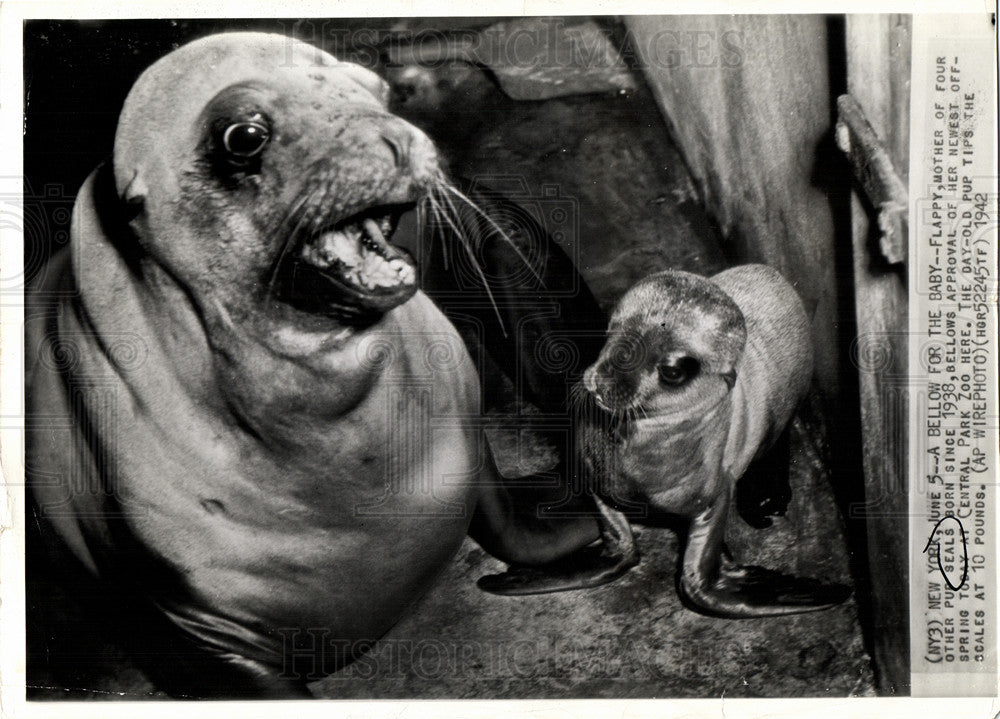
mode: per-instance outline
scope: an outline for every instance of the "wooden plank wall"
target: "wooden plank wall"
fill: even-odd
[[[841,505],[846,510],[857,572],[857,597],[882,694],[909,692],[905,455],[906,287],[904,270],[881,261],[865,203],[849,189],[852,181],[832,140],[836,96],[850,88],[889,147],[896,167],[906,168],[909,79],[909,29],[905,18],[897,16],[844,17],[766,16],[627,17],[629,48],[646,77],[709,210],[719,224],[731,262],[763,261],[778,268],[793,282],[814,314],[813,335],[817,357],[817,378],[825,395]]]
[[[814,317],[813,334],[817,352],[817,375],[825,391],[837,393],[837,286],[834,268],[834,224],[821,170],[816,164],[818,146],[829,141],[832,124],[831,94],[828,82],[826,18],[815,15],[719,16],[644,16],[625,19],[634,52],[711,214],[718,220],[730,260],[738,262],[762,261],[779,269],[796,286]]]
[[[878,686],[884,694],[909,694],[909,664],[907,422],[907,280],[904,265],[889,265],[881,256],[872,208],[855,192],[851,205],[858,337],[855,346],[860,388],[866,503],[853,511],[867,523],[872,604],[873,648]],[[848,91],[860,105],[871,125],[884,144],[904,185],[907,180],[909,131],[910,17],[903,15],[850,16],[846,23]]]

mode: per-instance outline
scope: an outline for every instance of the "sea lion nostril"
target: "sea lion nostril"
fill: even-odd
[[[409,162],[411,139],[409,136],[396,136],[388,134],[382,134],[382,139],[388,146],[393,154],[394,162],[396,166],[402,168],[407,166]]]

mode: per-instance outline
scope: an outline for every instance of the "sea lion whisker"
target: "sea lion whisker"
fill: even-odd
[[[454,218],[456,224],[451,224],[459,236],[460,241],[468,248],[472,248],[470,257],[477,265],[477,267],[481,267],[474,250],[478,249],[479,243],[465,230],[465,226],[462,222],[462,211],[455,205],[444,191],[445,184],[439,183],[437,190],[441,200],[443,201],[442,210],[446,213],[451,212],[450,216]]]
[[[422,239],[430,229],[428,224],[427,213],[427,206],[429,203],[429,198],[425,196],[419,199],[416,205],[417,225],[417,237]],[[431,241],[433,244],[433,235],[431,235]]]
[[[446,193],[447,185],[442,181],[434,188],[443,204],[442,206],[447,205],[446,210],[450,211],[455,220],[460,228],[459,233],[463,242],[469,245],[478,247],[478,243],[476,243],[476,239],[466,232],[465,227],[462,223],[462,211],[452,202],[450,197]]]
[[[295,245],[300,231],[311,219],[305,208],[312,206],[321,206],[313,203],[322,203],[329,191],[325,188],[319,188],[302,194],[299,198],[289,209],[279,226],[284,227],[288,226],[293,217],[297,218],[294,225],[290,226],[284,234],[285,239],[278,257],[272,267],[269,276],[265,301],[269,299],[274,295],[274,291],[280,269],[288,254]]]
[[[478,262],[472,249],[466,240],[460,229],[445,211],[441,215],[458,236],[460,243],[467,253],[471,262],[475,268],[481,279],[484,288],[489,298],[500,325],[501,330],[506,338],[507,333],[497,304],[484,272]]]
[[[213,298],[211,302],[225,327],[231,331],[235,331],[235,325],[228,311],[222,302],[217,298]]]
[[[588,413],[589,415],[593,415],[600,410],[593,400],[591,395],[581,381],[573,385],[570,394],[570,399],[571,405],[576,411]]]
[[[443,210],[439,205],[432,193],[426,198],[429,203],[431,211],[434,221],[430,228],[432,235],[432,248],[434,238],[439,234],[438,230],[441,223],[441,214]],[[448,249],[442,233],[441,238],[443,266],[445,270],[449,271]]]
[[[429,201],[428,197],[424,196],[417,202],[416,207],[418,229],[418,233],[421,237],[427,228],[427,212],[426,208]]]
[[[436,227],[441,241],[442,249],[442,253],[444,260],[444,269],[449,270],[451,264],[449,260],[449,248],[445,236],[444,229],[448,224],[446,215],[448,211],[440,202],[436,195],[432,195],[432,201],[437,223]]]
[[[512,240],[496,222],[475,203],[463,193],[447,182],[442,182],[439,186],[442,191],[442,196],[456,217],[460,219],[461,211],[455,205],[447,193],[450,192],[460,199],[477,214],[486,219],[503,239],[507,241],[521,260],[535,276],[544,289],[544,282],[521,251]],[[483,238],[479,234],[475,237],[465,234],[467,241],[479,247],[482,243]]]
[[[456,218],[460,219],[464,213],[462,207],[467,206],[476,214],[480,215],[493,224],[504,239],[510,240],[507,236],[486,213],[471,200],[446,181],[442,180],[437,186],[437,190]],[[478,248],[482,241],[482,237],[465,231],[463,226],[463,233],[467,241]],[[454,195],[463,201],[464,205],[460,207],[453,202],[451,195]],[[514,246],[515,251],[524,259],[518,248]]]
[[[311,190],[305,191],[299,195],[295,202],[288,207],[281,222],[279,223],[279,227],[288,230],[285,232],[286,238],[293,236],[292,230],[299,228],[308,218],[308,213],[305,209],[318,200],[325,199],[326,190],[319,185]],[[322,193],[323,197],[317,197]]]
[[[475,265],[483,280],[484,286],[489,294],[492,302],[492,295],[483,271],[482,266],[475,254],[475,250],[481,245],[481,241],[477,243],[477,239],[466,232],[462,220],[462,210],[455,205],[445,191],[449,186],[443,181],[438,184],[437,189],[441,199],[448,207],[443,210],[446,214],[450,209],[451,215],[458,224],[451,223],[470,258]],[[497,308],[494,301],[494,308]]]
[[[494,229],[512,248],[521,260],[528,268],[539,282],[544,289],[545,282],[535,268],[509,235],[481,208],[469,197],[449,183],[444,183],[443,188],[447,191],[453,194],[464,202],[476,213],[486,220]]]
[[[458,210],[451,202],[447,195],[441,194],[440,196],[452,211],[454,218],[448,212],[446,208],[441,207],[441,217],[445,220],[455,233],[460,243],[465,250],[470,260],[479,276],[496,315],[502,331],[506,338],[507,333],[497,304],[485,274],[474,252],[470,239],[459,224],[461,218]]]

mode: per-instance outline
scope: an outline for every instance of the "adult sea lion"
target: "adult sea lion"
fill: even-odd
[[[593,407],[578,425],[585,468],[601,508],[603,580],[607,582],[635,565],[639,559],[624,509],[644,507],[659,515],[679,516],[690,520],[679,583],[682,596],[699,611],[730,618],[788,614],[827,608],[844,600],[851,593],[848,587],[795,578],[758,567],[739,567],[724,554],[724,530],[739,478],[777,441],[809,388],[813,361],[807,316],[796,292],[775,269],[761,265],[736,266],[709,278],[672,270],[653,274],[633,286],[620,301],[610,320],[607,341],[597,361],[584,372],[583,384]],[[591,585],[596,575],[565,564],[562,572],[517,569],[481,580],[481,586],[500,594],[524,594]]]
[[[499,482],[481,442],[479,379],[457,330],[418,287],[418,265],[393,241],[403,215],[444,186],[434,147],[420,131],[386,111],[387,86],[375,74],[284,36],[231,32],[194,41],[158,61],[138,78],[121,111],[112,161],[92,173],[77,196],[70,251],[53,260],[32,297],[26,338],[29,478],[44,553],[68,551],[119,603],[115,612],[144,667],[162,689],[180,696],[307,695],[306,682],[349,662],[360,643],[380,637],[425,589],[468,532],[489,551],[508,562],[543,564],[598,538],[593,519],[545,520],[527,503],[517,504]],[[502,284],[493,280],[491,308],[470,301],[472,316],[506,315]],[[553,282],[565,259],[551,255],[536,271]],[[453,226],[462,221],[443,199],[434,205],[436,217]],[[495,235],[481,250],[487,258],[508,246]],[[586,293],[567,302],[596,306]],[[528,371],[536,384],[552,379]]]

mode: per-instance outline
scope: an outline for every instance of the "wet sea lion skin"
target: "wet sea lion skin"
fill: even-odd
[[[628,446],[616,453],[620,465],[608,477],[619,491],[637,493],[650,499],[653,505],[673,512],[701,505],[718,494],[724,476],[737,477],[779,437],[809,387],[812,371],[812,354],[807,317],[795,291],[773,268],[750,264],[725,271],[708,280],[692,274],[668,270],[639,282],[620,302],[611,320],[608,341],[600,359],[585,374],[584,381],[592,395],[612,410],[641,406],[627,428]],[[680,386],[665,385],[655,374],[657,363],[668,358],[675,360],[693,359],[699,365],[695,376]],[[644,353],[643,359],[617,361],[622,354]]]
[[[27,328],[27,403],[34,421],[28,437],[29,480],[41,539],[70,553],[114,595],[155,683],[176,696],[308,696],[305,683],[343,665],[359,642],[377,640],[426,589],[469,531],[488,550],[508,561],[543,563],[597,538],[593,521],[525,524],[482,452],[476,423],[453,421],[431,428],[432,419],[478,417],[480,392],[476,369],[451,322],[402,272],[384,288],[351,284],[340,270],[313,271],[296,253],[360,211],[418,200],[439,171],[433,146],[421,132],[385,110],[386,85],[373,73],[281,36],[232,32],[198,40],[163,58],[139,78],[122,110],[112,161],[91,174],[76,200],[71,251],[52,262],[37,290]],[[332,641],[314,648],[308,673],[288,668],[289,636],[309,631]],[[131,343],[132,355],[115,352],[117,342]],[[242,135],[238,143],[225,136],[236,125]]]
[[[723,535],[737,483],[753,461],[761,457],[781,435],[809,389],[812,373],[812,353],[808,318],[796,292],[775,269],[762,265],[743,265],[707,278],[679,271],[658,272],[637,283],[620,301],[610,321],[608,341],[597,362],[584,373],[584,385],[599,406],[626,420],[609,429],[606,422],[581,422],[582,445],[595,491],[605,503],[620,507],[641,505],[657,513],[690,519],[679,582],[681,594],[698,611],[731,618],[789,614],[828,608],[844,600],[851,591],[846,587],[790,577],[759,567],[739,567],[724,556]],[[635,550],[626,537],[623,553],[630,556]]]
[[[584,372],[576,431],[585,485],[598,506],[602,543],[542,568],[511,567],[507,572],[480,580],[480,585],[498,594],[523,595],[592,587],[615,580],[640,562],[627,513],[650,517],[679,517],[690,521],[679,579],[680,596],[698,612],[730,618],[791,614],[828,608],[842,602],[851,593],[848,587],[787,576],[764,568],[738,566],[727,557],[722,538],[739,479],[779,438],[811,384],[812,354],[808,319],[796,292],[775,269],[759,264],[734,267],[710,278],[670,269],[640,280],[620,300],[610,320],[606,342],[596,362]]]

